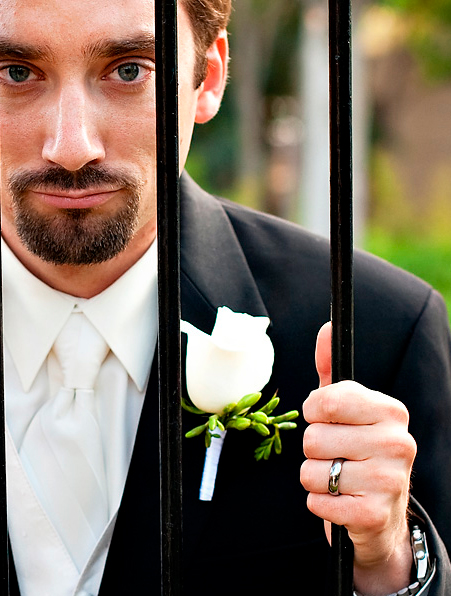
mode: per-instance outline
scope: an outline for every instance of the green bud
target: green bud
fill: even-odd
[[[248,428],[251,424],[251,420],[247,419],[249,418],[244,418],[241,417],[230,420],[227,424],[227,428],[234,428],[238,430],[244,430]]]
[[[214,415],[209,418],[208,426],[210,431],[214,431],[217,425],[217,415]]]
[[[280,454],[282,450],[282,445],[281,441],[280,436],[279,434],[276,434],[274,438],[274,446],[276,454]]]
[[[286,422],[295,419],[299,416],[299,412],[297,410],[293,410],[286,413],[282,415],[274,417],[271,421],[273,424],[277,424],[282,422]]]
[[[280,430],[288,430],[295,429],[297,428],[297,424],[292,422],[282,422],[277,425]]]
[[[258,411],[257,412],[249,414],[249,418],[259,423],[266,424],[270,423],[269,422],[268,417],[264,412]]]
[[[221,420],[218,419],[217,421],[217,425],[218,427],[221,431],[225,431],[225,429],[224,425]]]
[[[204,424],[204,425],[196,427],[190,431],[185,434],[186,439],[187,438],[191,438],[199,435],[203,433],[206,428],[208,423]]]
[[[270,431],[264,424],[260,423],[252,423],[252,428],[257,431],[257,432],[263,436],[267,436],[270,435]]]
[[[280,398],[276,397],[273,397],[268,403],[258,411],[263,412],[269,415],[272,411],[276,408],[280,401]]]
[[[239,400],[235,407],[233,411],[236,414],[241,413],[250,408],[257,403],[260,399],[262,394],[260,393],[253,393],[245,396]]]
[[[233,403],[228,404],[223,410],[222,415],[227,414],[234,410],[237,405],[234,401]]]

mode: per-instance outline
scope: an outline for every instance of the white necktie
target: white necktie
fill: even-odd
[[[63,377],[63,385],[54,398],[50,400],[39,410],[29,426],[20,451],[23,464],[29,476],[31,483],[50,519],[57,530],[79,570],[83,568],[108,522],[109,517],[107,487],[101,434],[96,415],[94,386],[101,366],[109,350],[108,346],[83,313],[73,313],[54,343],[54,353],[61,366]]]

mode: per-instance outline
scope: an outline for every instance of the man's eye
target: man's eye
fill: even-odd
[[[32,74],[30,69],[24,66],[18,65],[13,65],[8,68],[8,73],[10,78],[16,83],[21,83],[25,82],[29,79],[31,74]]]
[[[116,70],[118,75],[120,79],[126,82],[131,82],[136,80],[140,76],[141,66],[135,63],[128,63],[119,66]]]

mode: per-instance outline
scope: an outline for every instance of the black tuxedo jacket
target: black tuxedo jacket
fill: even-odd
[[[314,361],[316,335],[321,325],[330,318],[329,251],[327,242],[291,224],[208,195],[185,174],[182,178],[182,317],[204,331],[211,332],[219,306],[226,305],[235,311],[268,316],[272,321],[268,332],[276,349],[273,375],[263,394],[269,398],[277,389],[281,399],[280,410],[301,409],[303,400],[318,384]],[[185,594],[211,593],[217,595],[280,594],[327,595],[329,548],[323,532],[323,522],[308,512],[305,492],[299,482],[299,468],[303,460],[302,441],[305,423],[300,419],[297,430],[282,433],[283,454],[272,454],[269,461],[255,462],[253,452],[261,439],[254,432],[229,431],[225,439],[213,502],[201,502],[198,498],[205,452],[202,438],[184,439],[183,450]],[[422,510],[417,509],[428,527],[430,547],[438,562],[438,575],[429,596],[451,595],[451,573],[446,551],[434,527],[451,546],[448,485],[451,474],[451,378],[450,341],[445,308],[440,297],[427,284],[373,257],[358,253],[355,260],[356,306],[356,381],[404,401],[411,414],[411,431],[419,445],[411,491],[432,518],[435,528]],[[159,594],[160,587],[159,534],[158,406],[156,368],[154,364],[136,441],[134,452],[99,596]],[[197,416],[183,412],[186,430],[199,424]]]

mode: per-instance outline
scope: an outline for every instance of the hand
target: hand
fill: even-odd
[[[321,388],[312,392],[304,403],[303,414],[309,425],[304,436],[304,451],[307,458],[301,468],[301,482],[309,493],[307,503],[309,509],[327,522],[345,526],[354,545],[354,578],[356,589],[366,595],[377,596],[395,592],[409,584],[412,563],[407,516],[411,469],[416,453],[415,441],[408,431],[409,414],[404,405],[399,401],[350,381],[331,384],[331,323],[320,329],[317,342],[316,362]],[[329,471],[334,458],[345,458],[339,482],[339,497],[328,494]],[[330,523],[326,523],[326,531],[330,541]]]

